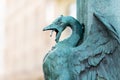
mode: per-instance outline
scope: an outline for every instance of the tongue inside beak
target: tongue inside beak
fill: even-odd
[[[53,33],[56,32],[56,36],[55,40],[58,44],[61,33],[56,30],[51,30],[50,37],[52,37]]]
[[[60,34],[61,36],[61,31],[58,31],[56,28],[46,27],[42,30],[44,31],[51,30],[50,37],[52,37],[54,30],[56,32],[56,36],[55,41],[58,42],[59,42]]]
[[[50,37],[52,37],[54,30],[52,30],[50,34]]]

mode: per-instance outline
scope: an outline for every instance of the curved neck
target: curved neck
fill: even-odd
[[[63,42],[68,45],[74,47],[78,44],[79,40],[81,40],[83,36],[83,29],[79,22],[77,20],[73,19],[68,21],[68,25],[66,26],[68,26],[72,29],[72,33],[71,36],[66,39],[61,42]]]

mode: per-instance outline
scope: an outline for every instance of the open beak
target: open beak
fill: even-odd
[[[58,42],[61,34],[61,32],[58,28],[57,30],[57,26],[56,28],[54,24],[53,26],[52,24],[48,26],[44,28],[43,27],[43,31],[51,30],[50,38],[55,30],[56,33],[56,37],[55,41]]]
[[[50,37],[52,37],[54,31],[56,32],[56,36],[57,40],[56,38],[55,41],[58,42],[58,39],[60,37],[57,37],[59,32],[58,30],[55,26],[51,24],[52,25],[46,26],[48,27],[43,28],[43,31],[51,30]]]
[[[52,37],[53,33],[55,30],[54,26],[53,28],[52,25],[50,25],[48,26],[44,28],[43,27],[43,31],[52,30],[50,34],[50,37]],[[56,33],[57,33],[57,32],[56,31]]]

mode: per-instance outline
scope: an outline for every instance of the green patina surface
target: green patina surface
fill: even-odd
[[[93,14],[94,18],[93,17],[94,22],[92,23],[90,33],[88,37],[82,42],[78,46],[79,41],[82,41],[83,37],[83,28],[78,21],[74,18],[70,16],[62,16],[58,18],[51,24],[43,29],[44,31],[48,30],[52,30],[56,32],[56,37],[55,41],[58,43],[51,49],[53,50],[49,51],[44,60],[43,68],[45,77],[45,80],[119,80],[120,78],[120,76],[118,76],[120,71],[119,66],[120,68],[120,64],[116,64],[114,63],[119,63],[119,59],[120,45],[118,34],[116,31],[116,30],[113,25],[109,24],[108,20],[104,17],[99,14],[97,12]],[[68,27],[68,26],[72,29],[72,33],[71,36],[64,40],[59,42],[59,37],[60,39],[61,34],[66,27]]]
[[[56,33],[56,37],[55,42],[56,40],[56,45],[48,52],[44,59],[43,66],[43,68],[45,80],[120,80],[120,63],[119,65],[120,59],[120,47],[119,28],[116,26],[120,25],[113,25],[114,23],[117,24],[116,18],[117,14],[114,14],[114,12],[111,12],[116,10],[112,9],[114,4],[111,4],[115,1],[109,0],[105,0],[107,1],[101,0],[92,0],[94,1],[86,0],[81,0],[82,1],[81,2],[85,2],[84,4],[80,3],[78,3],[77,8],[78,6],[77,14],[78,20],[70,16],[63,16],[63,15],[57,18],[54,22],[43,29],[44,31],[49,30],[55,31]],[[66,39],[62,40],[64,41],[59,41],[61,34],[66,28],[66,27],[70,27],[72,29],[72,33],[71,36]],[[79,21],[81,21],[81,23],[84,23],[85,27],[80,24]],[[113,5],[109,7],[105,7],[108,5]],[[83,7],[79,8],[80,4]],[[80,11],[84,11],[83,12],[78,12]],[[77,0],[77,2],[81,1]],[[84,30],[85,28],[85,32],[84,34]],[[115,0],[116,3],[117,0]],[[80,17],[79,14],[79,13],[80,13]],[[111,13],[110,15],[108,14]]]
[[[44,61],[43,68],[45,75],[45,80],[71,80],[69,71],[68,66],[68,58],[72,51],[72,48],[76,47],[79,42],[80,38],[81,40],[83,36],[83,28],[77,20],[70,16],[60,16],[60,17],[56,19],[53,23],[43,29],[44,31],[47,30],[54,30],[56,33],[56,38],[55,40],[57,43],[55,46],[48,54],[45,58]],[[67,27],[69,26],[72,30],[73,30],[71,36],[64,40],[59,42],[59,39],[63,30]]]

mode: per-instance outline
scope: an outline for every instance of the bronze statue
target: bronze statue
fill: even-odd
[[[120,44],[118,34],[116,30],[112,24],[110,24],[106,18],[97,13],[94,13],[93,15],[93,19],[94,19],[92,23],[90,32],[88,36],[85,40],[83,40],[84,32],[84,26],[83,26],[74,18],[70,16],[62,16],[56,19],[52,24],[48,26],[43,29],[44,31],[48,30],[52,30],[56,32],[56,38],[55,40],[57,43],[53,48],[46,56],[43,63],[43,68],[45,80],[120,80],[120,75],[119,77],[120,71],[120,63],[119,65],[120,59]],[[70,37],[62,41],[59,41],[59,39],[61,35],[62,31],[67,27],[69,27],[72,29],[72,33]]]

